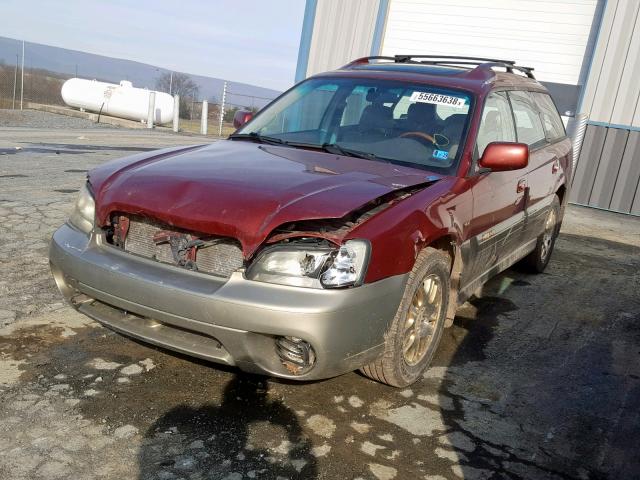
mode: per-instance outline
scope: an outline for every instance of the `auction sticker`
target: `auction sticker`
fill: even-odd
[[[450,106],[456,108],[463,108],[467,105],[464,98],[429,92],[416,92],[418,91],[412,93],[409,101],[414,102],[428,103],[433,104]]]

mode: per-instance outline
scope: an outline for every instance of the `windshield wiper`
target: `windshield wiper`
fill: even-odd
[[[261,135],[256,132],[252,132],[247,134],[233,134],[228,137],[233,139],[238,138],[242,139],[244,138],[249,139],[256,140],[261,143],[275,144],[284,145],[288,145],[288,142],[276,137]]]
[[[390,160],[376,155],[373,153],[361,151],[344,147],[335,143],[325,143],[321,145],[321,148],[329,153],[366,159],[371,160],[376,160],[386,162],[390,162]]]

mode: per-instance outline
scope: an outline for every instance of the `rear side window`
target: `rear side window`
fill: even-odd
[[[476,146],[478,157],[481,157],[487,145],[492,142],[502,141],[503,142],[516,142],[516,136],[509,102],[504,92],[493,92],[486,99],[481,122],[478,133]]]
[[[548,94],[540,93],[531,93],[542,116],[543,126],[547,137],[550,141],[554,141],[565,136],[565,132],[564,125],[558,112],[551,98]]]
[[[517,142],[525,143],[533,148],[546,144],[546,137],[540,116],[531,98],[527,92],[521,91],[510,91],[508,93],[511,103],[515,121],[517,138]]]

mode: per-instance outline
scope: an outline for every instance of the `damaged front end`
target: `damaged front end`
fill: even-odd
[[[117,207],[108,212],[107,221],[101,224],[94,220],[99,202],[93,200],[94,188],[88,183],[80,195],[72,217],[53,237],[50,254],[52,271],[62,293],[80,311],[113,329],[138,339],[210,360],[239,367],[245,370],[298,379],[324,378],[351,370],[372,360],[379,352],[380,340],[388,318],[392,317],[404,287],[404,276],[389,277],[378,282],[364,284],[371,257],[371,242],[354,234],[355,228],[424,187],[404,188],[376,198],[341,218],[306,220],[284,223],[263,237],[255,250],[246,247],[242,235],[216,235],[218,228],[188,229],[189,221],[174,222],[139,207],[133,213]],[[372,318],[368,309],[378,312]]]
[[[343,217],[336,219],[304,220],[283,225],[273,231],[266,241],[266,246],[260,250],[246,272],[247,279],[285,285],[315,288],[341,288],[358,286],[363,283],[368,266],[371,249],[369,239],[345,239],[352,230],[374,216],[387,209],[425,187],[421,184],[393,191],[372,201]]]
[[[128,253],[164,263],[171,264],[187,269],[224,278],[229,278],[233,272],[244,266],[244,260],[240,243],[232,238],[216,236],[190,231],[173,226],[139,215],[113,214],[110,225],[104,229],[105,236],[107,243]]]
[[[305,237],[325,239],[330,242],[339,245],[350,231],[374,216],[389,208],[408,197],[434,183],[434,181],[397,189],[385,195],[381,196],[340,218],[336,218],[313,220],[304,220],[288,223],[276,228],[266,240],[267,245],[292,239]]]
[[[345,239],[352,230],[374,216],[424,188],[428,184],[420,184],[395,190],[371,201],[341,218],[303,220],[284,224],[272,231],[256,254],[248,258],[244,254],[242,244],[234,238],[197,232],[174,226],[140,214],[112,213],[109,224],[102,229],[107,243],[128,253],[156,261],[207,274],[228,278],[237,270],[245,268],[245,277],[249,280],[284,285],[309,288],[341,288],[358,286],[363,283],[367,270],[371,247],[367,239]]]

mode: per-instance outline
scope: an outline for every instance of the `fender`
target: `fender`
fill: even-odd
[[[372,244],[371,259],[365,280],[366,284],[391,276],[408,273],[413,267],[418,253],[425,247],[445,238],[459,247],[465,239],[466,225],[471,217],[473,204],[471,193],[465,185],[464,180],[456,177],[446,177],[440,181],[385,210],[352,230],[345,239],[368,238]],[[452,247],[454,253],[458,250]],[[391,256],[388,252],[395,252]]]

